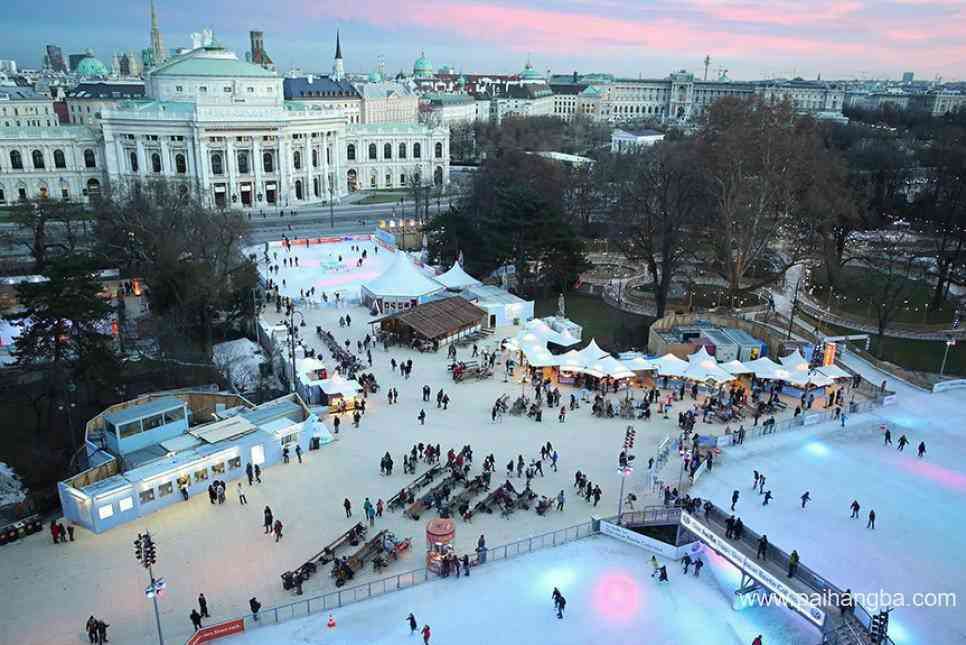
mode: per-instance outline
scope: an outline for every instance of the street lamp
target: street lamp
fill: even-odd
[[[619,465],[617,470],[621,477],[618,508],[617,524],[621,525],[624,502],[624,485],[627,478],[633,473],[633,469],[629,464],[635,457],[629,452],[633,448],[636,432],[632,426],[628,426],[625,432],[625,438],[622,451],[619,458]]]
[[[295,309],[294,305],[290,305],[288,312],[289,321],[284,322],[289,332],[289,346],[292,375],[290,382],[290,391],[295,393],[296,364],[295,366],[295,350],[299,327],[303,327],[306,325],[303,313]],[[299,320],[299,325],[295,326],[295,317],[297,316]]]
[[[957,341],[954,339],[949,339],[946,341],[946,345],[939,375],[941,377],[943,376],[950,348],[951,347],[955,346]]]
[[[135,547],[135,557],[149,573],[150,582],[145,591],[146,597],[151,598],[153,602],[160,645],[165,645],[161,626],[158,603],[158,597],[166,587],[166,582],[164,578],[154,578],[152,568],[157,559],[157,549],[149,533],[146,530],[143,534],[139,534],[134,543]]]
[[[330,175],[328,184],[329,196],[330,223],[330,227],[334,229],[334,207],[333,203],[334,197],[334,192],[333,179],[331,175]]]
[[[795,291],[789,316],[789,322],[786,339],[790,339],[791,337],[794,317],[798,303],[800,286],[805,276],[804,277],[804,270],[796,283]]]

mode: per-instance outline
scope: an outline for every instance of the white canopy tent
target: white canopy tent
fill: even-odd
[[[456,262],[449,270],[435,277],[435,280],[448,289],[456,291],[472,286],[480,286],[482,283],[465,272],[459,262]]]
[[[609,355],[607,355],[595,361],[584,369],[585,372],[598,377],[608,377],[616,379],[634,377],[634,373],[626,367],[618,360]]]
[[[657,371],[657,367],[652,361],[645,359],[641,356],[636,356],[631,358],[622,359],[622,362],[626,368],[634,372]]]
[[[669,353],[651,361],[653,365],[655,365],[660,376],[677,377],[679,378],[684,377],[689,365],[689,363]]]
[[[840,379],[851,379],[852,375],[836,365],[831,365],[819,367],[816,371],[825,376],[833,380]]]
[[[720,364],[719,367],[730,374],[734,375],[753,374],[755,371],[736,359],[729,362]]]
[[[808,385],[813,385],[819,387],[826,386],[832,383],[832,379],[812,369],[810,365],[797,349],[791,354],[780,358],[782,366],[789,373],[788,377],[780,377],[799,387],[805,387]]]
[[[787,371],[783,369],[781,365],[766,357],[762,357],[751,361],[744,362],[745,367],[751,370],[754,375],[758,378],[765,379],[774,379],[785,378],[782,376],[775,375],[780,371],[787,373]]]
[[[361,289],[364,301],[368,306],[375,302],[380,311],[407,309],[415,304],[425,301],[426,297],[443,290],[443,285],[422,273],[405,252],[397,251],[394,259],[387,269],[377,278],[362,284]]]
[[[684,374],[685,378],[703,382],[708,381],[713,381],[719,383],[723,383],[733,380],[734,376],[719,367],[715,358],[708,354],[705,347],[702,346],[699,350],[688,357],[688,367]]]

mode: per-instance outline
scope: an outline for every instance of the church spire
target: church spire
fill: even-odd
[[[150,6],[151,28],[150,36],[151,40],[151,48],[155,66],[164,61],[165,57],[162,42],[161,35],[158,26],[154,2],[154,0],[150,0]]]
[[[336,48],[335,59],[342,59],[341,47],[340,38],[340,33],[337,28],[337,41]]]
[[[340,81],[344,79],[344,68],[341,49],[340,34],[338,29],[337,32],[337,40],[335,57],[331,76],[333,80]]]

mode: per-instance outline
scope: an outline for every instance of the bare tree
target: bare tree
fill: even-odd
[[[35,200],[18,202],[14,207],[11,214],[11,221],[17,225],[18,233],[8,236],[11,240],[26,247],[34,260],[34,271],[39,273],[44,271],[51,255],[62,255],[75,253],[86,238],[89,231],[90,217],[81,203],[47,199]]]
[[[653,289],[658,319],[664,316],[672,281],[679,272],[685,260],[693,253],[695,239],[692,232],[699,211],[706,201],[701,173],[695,160],[693,147],[686,143],[672,143],[643,149],[634,154],[626,156],[624,164],[627,171],[620,185],[618,203],[612,213],[612,221],[619,246],[629,260],[642,263],[647,267]]]
[[[882,340],[889,325],[893,321],[900,306],[908,296],[914,279],[917,255],[913,249],[913,238],[909,233],[881,229],[868,234],[866,241],[866,251],[860,260],[871,271],[868,280],[874,287],[874,295],[872,299],[873,313],[877,327],[878,344],[880,355],[882,350]]]

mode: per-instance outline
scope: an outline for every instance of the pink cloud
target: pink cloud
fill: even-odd
[[[691,0],[691,4],[711,19],[750,24],[763,24],[787,26],[819,25],[849,17],[864,9],[862,2],[852,1],[824,0],[810,3],[790,2],[762,2],[754,0],[739,1],[731,0]]]

